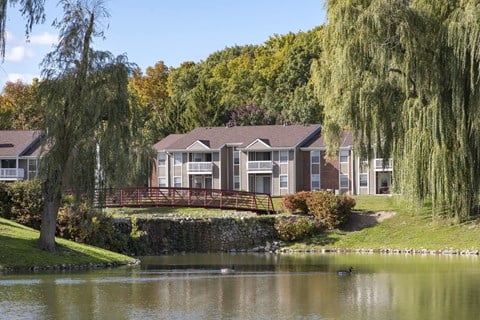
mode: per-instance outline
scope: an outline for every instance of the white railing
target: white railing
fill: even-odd
[[[375,170],[378,171],[389,171],[393,170],[393,160],[392,158],[388,159],[388,162],[387,162],[384,167],[384,160],[380,158],[376,158],[375,161]]]
[[[189,162],[188,165],[188,173],[191,174],[196,174],[200,173],[207,174],[212,174],[212,170],[213,166],[212,162]]]
[[[272,172],[273,170],[273,162],[271,161],[248,161],[247,164],[247,171],[250,172]]]
[[[0,179],[7,180],[23,180],[24,178],[24,169],[20,168],[0,168]]]

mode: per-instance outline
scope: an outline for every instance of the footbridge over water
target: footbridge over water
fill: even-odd
[[[271,196],[269,194],[240,191],[213,189],[187,188],[166,187],[139,187],[135,188],[115,188],[96,190],[95,199],[96,206],[109,208],[118,207],[193,207],[225,209],[244,211],[250,211],[262,214],[266,214],[275,213]]]

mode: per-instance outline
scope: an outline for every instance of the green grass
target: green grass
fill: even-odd
[[[36,246],[39,236],[39,232],[6,219],[0,218],[0,270],[8,268],[19,269],[27,269],[36,266],[41,267],[68,264],[78,265],[93,264],[106,264],[110,263],[119,264],[125,264],[132,263],[135,259],[120,254],[94,247],[77,243],[59,238],[56,239],[57,245],[57,253],[49,253],[38,249]]]
[[[459,250],[480,250],[480,220],[476,219],[460,224],[456,224],[449,220],[432,217],[427,208],[414,208],[400,197],[363,196],[356,198],[357,203],[355,210],[379,212],[380,211],[395,211],[396,215],[373,226],[354,232],[349,232],[338,230],[328,232],[324,234],[315,236],[310,239],[291,245],[295,249],[318,248],[372,249],[415,249],[442,250],[446,249]]]

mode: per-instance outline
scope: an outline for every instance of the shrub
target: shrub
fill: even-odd
[[[296,241],[301,240],[313,234],[319,230],[317,223],[314,218],[303,216],[291,216],[287,217],[278,218],[275,223],[274,227],[277,232],[280,239],[284,241]]]
[[[9,194],[9,189],[7,184],[5,183],[0,182],[0,217],[7,218],[5,219],[10,219],[11,217],[11,200]]]
[[[308,213],[307,199],[310,193],[311,192],[302,191],[293,194],[289,194],[285,196],[282,200],[282,207],[292,213],[300,213],[304,214]]]
[[[41,224],[41,218],[44,202],[41,188],[41,184],[39,180],[27,180],[25,181],[20,181],[9,184],[7,188],[8,196],[10,203],[10,219],[22,224],[38,230]]]
[[[318,222],[324,227],[328,229],[333,229],[339,226],[347,220],[352,208],[355,206],[355,201],[353,198],[344,195],[338,196],[330,192],[322,191],[316,191],[311,193],[307,199],[307,203],[309,210],[309,214],[313,215]]]
[[[85,204],[81,204],[77,206],[66,206],[60,209],[57,221],[57,235],[70,240],[96,246],[118,252],[123,252],[127,248],[128,236],[116,229],[113,219],[110,215],[104,213],[94,208],[90,208]]]

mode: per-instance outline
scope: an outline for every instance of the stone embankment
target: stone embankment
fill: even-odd
[[[272,244],[278,238],[274,226],[276,217],[270,216],[247,216],[194,218],[190,217],[154,217],[127,219],[116,219],[116,226],[124,233],[134,237],[141,251],[140,255],[157,255],[178,252],[204,252],[237,251],[272,250]]]
[[[389,248],[375,249],[364,248],[360,249],[313,247],[297,248],[293,249],[278,239],[278,235],[274,227],[275,223],[282,216],[259,216],[252,214],[239,213],[241,214],[231,214],[219,217],[180,217],[176,216],[164,217],[149,217],[130,219],[120,219],[116,221],[117,226],[126,234],[136,237],[137,241],[142,247],[138,255],[153,255],[168,254],[178,252],[259,252],[282,253],[320,253],[403,254],[439,255],[479,255],[479,250],[457,250],[446,248],[440,250],[418,249],[393,249]],[[375,224],[382,220],[394,216],[392,212],[381,212],[352,220],[349,225],[350,230],[358,230]]]

